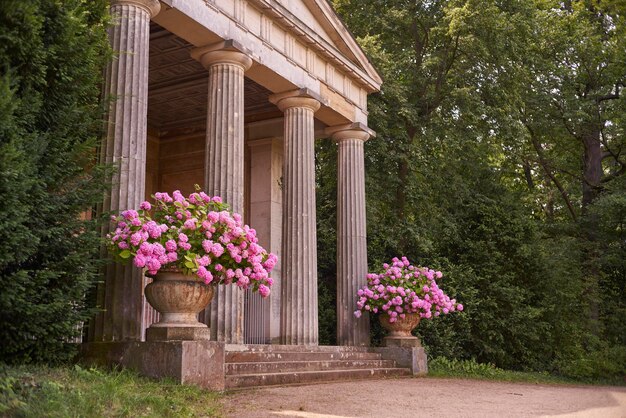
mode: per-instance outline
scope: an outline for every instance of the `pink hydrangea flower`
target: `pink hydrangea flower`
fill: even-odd
[[[137,254],[134,259],[134,263],[136,267],[142,268],[145,267],[146,263],[146,261],[145,257],[141,254]]]
[[[270,294],[270,287],[262,284],[260,285],[259,286],[259,292],[261,295],[261,296],[265,298],[269,296]]]
[[[276,256],[266,251],[259,245],[255,230],[243,224],[243,216],[230,212],[219,196],[210,196],[199,190],[186,197],[178,190],[172,193],[173,197],[163,191],[154,194],[154,203],[142,202],[137,209],[129,209],[111,218],[112,224],[111,233],[107,235],[109,250],[118,254],[131,250],[131,259],[135,266],[145,269],[148,274],[155,274],[165,266],[181,270],[186,273],[193,274],[208,284],[235,284],[245,289],[252,288],[267,298],[274,280],[269,275],[277,262]]]
[[[366,312],[381,313],[387,316],[390,323],[404,318],[410,313],[415,313],[426,319],[463,310],[463,305],[457,304],[455,299],[450,299],[438,285],[435,280],[444,276],[441,272],[426,268],[413,266],[406,257],[395,257],[388,263],[383,264],[383,271],[379,273],[368,273],[366,277],[367,285],[358,290],[356,304],[358,313]]]

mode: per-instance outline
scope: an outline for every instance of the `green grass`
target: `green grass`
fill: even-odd
[[[0,417],[204,417],[221,416],[220,395],[192,386],[184,386],[171,381],[156,381],[141,377],[127,370],[115,371],[106,371],[99,369],[84,369],[78,366],[53,368],[29,366],[8,367],[0,365]]]
[[[442,357],[438,357],[429,361],[429,377],[454,377],[501,381],[533,383],[538,384],[579,384],[602,385],[626,385],[625,379],[577,379],[549,374],[548,372],[527,372],[513,371],[501,369],[491,364],[478,363],[472,360],[451,360]]]

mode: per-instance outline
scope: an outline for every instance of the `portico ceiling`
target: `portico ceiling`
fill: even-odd
[[[158,136],[164,136],[204,129],[206,123],[208,80],[208,71],[198,62],[190,57],[190,51],[194,46],[155,23],[151,23],[150,32],[150,48],[148,106],[148,123],[150,130],[158,132]],[[268,97],[272,92],[245,77],[244,90],[245,122],[251,122],[283,116],[277,107],[269,102]]]

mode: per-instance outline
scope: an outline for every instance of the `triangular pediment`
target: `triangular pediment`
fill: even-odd
[[[326,0],[253,0],[253,3],[264,3],[287,22],[286,26],[295,32],[303,32],[314,35],[316,40],[334,54],[339,55],[367,75],[371,82],[373,90],[377,90],[382,82],[382,79],[350,32]]]
[[[303,23],[311,28],[316,33],[329,42],[335,44],[332,35],[332,28],[330,28],[321,21],[319,13],[317,15],[312,12],[311,7],[308,3],[316,3],[304,0],[278,0],[281,4]]]
[[[366,71],[371,76],[382,82],[378,73],[369,61],[367,57],[349,30],[338,16],[330,5],[327,0],[302,0],[301,2],[307,7],[313,16],[315,24],[323,29],[325,33],[336,48],[354,63]],[[292,3],[297,3],[300,1],[295,1]],[[289,2],[291,0],[282,0]]]

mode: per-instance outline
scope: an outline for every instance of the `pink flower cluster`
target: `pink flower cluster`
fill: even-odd
[[[109,250],[122,261],[132,259],[135,266],[146,269],[148,274],[153,275],[162,269],[173,269],[196,275],[207,284],[234,284],[244,289],[252,288],[264,297],[269,296],[273,280],[269,274],[277,262],[277,257],[259,245],[255,230],[244,224],[240,215],[229,211],[219,196],[211,197],[201,191],[193,193],[186,198],[178,191],[174,191],[171,197],[168,193],[154,193],[155,203],[143,202],[138,210],[127,210],[112,218],[113,230],[107,237]]]
[[[463,305],[448,297],[439,287],[436,280],[442,278],[442,273],[423,267],[414,267],[405,256],[400,259],[394,257],[391,264],[383,264],[384,272],[379,274],[371,273],[367,275],[368,284],[358,290],[357,309],[354,314],[359,317],[365,312],[379,313],[388,315],[390,323],[396,322],[400,318],[404,318],[407,313],[419,313],[422,318],[429,319],[440,315],[463,310]]]

